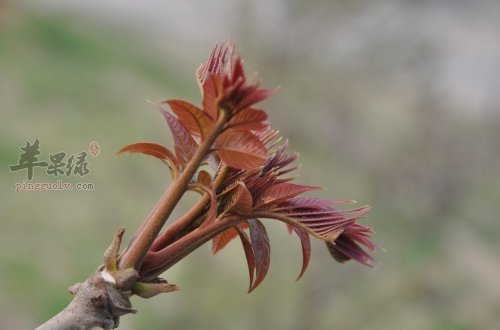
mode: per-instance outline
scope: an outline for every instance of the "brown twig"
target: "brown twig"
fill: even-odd
[[[126,268],[133,267],[138,270],[146,254],[161,230],[164,224],[181,198],[184,194],[191,179],[202,162],[209,152],[215,140],[222,131],[228,119],[228,114],[226,110],[221,109],[216,124],[202,142],[182,173],[169,187],[158,202],[153,210],[145,221],[145,225],[140,232],[138,232],[134,240],[122,257],[119,264],[119,268]]]

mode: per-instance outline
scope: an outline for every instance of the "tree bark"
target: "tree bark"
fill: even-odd
[[[137,312],[132,307],[129,299],[131,295],[130,286],[138,277],[136,272],[132,270],[126,272],[122,272],[119,276],[113,276],[101,267],[84,282],[73,285],[70,290],[74,297],[70,304],[58,314],[37,328],[36,330],[66,330],[73,329],[84,330],[99,327],[103,329],[113,329],[119,326],[119,317],[126,314]]]

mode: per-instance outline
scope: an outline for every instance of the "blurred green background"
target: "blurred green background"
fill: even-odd
[[[31,329],[61,310],[72,299],[65,288],[83,279],[95,269],[116,228],[124,224],[130,236],[170,182],[162,163],[142,156],[113,156],[118,148],[136,141],[154,141],[171,145],[170,135],[160,115],[147,104],[146,99],[183,98],[199,103],[194,71],[217,41],[229,38],[236,40],[249,72],[259,70],[266,87],[280,86],[280,92],[264,103],[274,125],[301,155],[300,184],[321,184],[329,189],[320,196],[338,199],[355,199],[374,208],[362,222],[376,228],[375,241],[387,251],[374,254],[379,263],[375,271],[353,263],[335,264],[321,242],[314,241],[312,264],[301,281],[293,282],[300,269],[301,255],[298,239],[289,236],[281,225],[268,221],[272,252],[271,267],[267,279],[254,293],[247,295],[248,276],[242,248],[236,241],[213,258],[205,245],[166,273],[165,277],[183,290],[148,300],[133,299],[139,314],[123,317],[120,329],[431,329],[435,330],[499,329],[500,306],[500,110],[500,4],[496,1],[330,1],[326,0],[234,1],[98,1],[45,0],[41,1],[0,1],[0,194],[0,329]],[[87,149],[90,141],[98,141],[102,154],[89,160],[90,175],[64,178],[67,182],[89,182],[96,185],[93,191],[14,192],[14,183],[26,180],[26,172],[10,172],[8,166],[17,163],[23,142],[40,138],[42,160],[57,151],[76,153]],[[52,182],[57,180],[36,168],[34,182]],[[188,199],[177,212],[190,205]]]

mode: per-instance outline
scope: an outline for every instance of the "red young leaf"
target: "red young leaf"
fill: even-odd
[[[351,259],[368,266],[373,267],[373,258],[355,241],[359,241],[356,237],[361,233],[357,232],[350,232],[346,231],[337,238],[334,243],[330,242],[326,242],[329,251],[335,260],[341,263],[345,262]],[[374,247],[373,244],[368,244],[368,248],[372,251]],[[359,226],[358,229],[363,230],[370,228]]]
[[[265,111],[251,108],[247,108],[234,116],[231,119],[228,123],[228,127],[238,130],[259,130],[264,128],[268,126],[267,124],[263,123],[268,117]]]
[[[336,210],[329,215],[318,215],[316,216],[312,215],[303,220],[307,225],[323,235],[331,242],[335,241],[339,235],[349,233],[356,240],[372,249],[374,246],[370,240],[366,241],[364,239],[365,235],[372,234],[372,229],[368,227],[357,224],[356,221],[363,217],[365,213],[370,210],[370,206],[363,206],[355,209],[345,210],[340,212]],[[350,231],[356,231],[356,233],[350,233]]]
[[[370,237],[373,233],[373,228],[364,226],[356,223],[345,229],[344,233],[350,237],[355,241],[365,246],[372,251],[378,248],[378,246],[370,240]]]
[[[233,239],[238,235],[238,231],[235,229],[231,227],[223,232],[212,239],[212,254],[216,254],[217,252],[221,250]]]
[[[246,256],[249,273],[249,277],[250,281],[248,292],[250,293],[253,289],[252,288],[254,281],[254,276],[256,264],[256,262],[253,248],[249,239],[246,233],[241,229],[237,228],[238,233],[240,237],[244,250]]]
[[[209,75],[206,80],[203,84],[203,108],[206,113],[210,117],[214,120],[216,120],[218,116],[218,105],[220,96],[222,93],[222,77],[215,75]]]
[[[360,225],[356,223],[370,208],[365,206],[357,209],[341,211],[333,209],[326,209],[318,211],[318,209],[295,209],[290,213],[282,213],[275,209],[271,211],[259,210],[254,209],[252,214],[256,217],[277,219],[291,225],[300,227],[311,235],[326,241],[333,242],[342,234],[348,231],[352,232],[351,236],[353,236],[355,240],[371,249],[375,247],[368,238],[372,232],[371,228]]]
[[[233,60],[233,65],[231,69],[232,69],[231,78],[232,81],[236,81],[237,79],[241,77],[245,77],[244,69],[243,66],[243,62],[240,56],[238,56],[234,59]]]
[[[196,142],[191,135],[181,123],[172,115],[163,109],[160,109],[166,120],[172,133],[175,147],[175,150],[180,163],[184,165],[189,161],[196,151],[198,147]]]
[[[203,139],[207,132],[213,125],[213,120],[203,111],[194,105],[188,102],[181,100],[168,100],[167,102],[173,111],[177,116],[178,121],[193,135],[199,136]]]
[[[208,76],[213,75],[230,75],[232,69],[233,59],[234,43],[227,42],[223,42],[220,44],[216,44],[211,53],[206,63],[202,64],[198,69],[196,74],[199,84],[203,84],[206,80]]]
[[[268,126],[264,128],[255,132],[255,133],[266,147],[268,150],[272,150],[277,144],[281,139],[278,134],[279,134],[279,131],[275,130],[272,129],[271,126]]]
[[[238,235],[238,231],[237,230],[238,228],[243,230],[248,228],[248,224],[245,223],[241,223],[241,224],[234,227],[231,227],[215,237],[212,241],[212,253],[215,254],[219,251],[223,249],[228,243]]]
[[[362,245],[372,251],[378,247],[368,238],[373,233],[373,229],[369,227],[363,226],[357,223],[354,223],[346,228],[334,242],[333,241],[327,242],[327,246],[334,259],[341,263],[353,259],[367,266],[373,267],[373,259],[370,254],[365,251],[361,246]]]
[[[320,209],[331,205],[335,203],[334,202],[330,200],[312,197],[300,197],[296,198],[293,198],[289,200],[288,199],[287,206],[282,209],[288,208],[292,209],[293,208],[315,208]]]
[[[142,142],[128,145],[120,149],[116,154],[119,154],[127,152],[132,153],[141,153],[153,156],[159,159],[165,161],[169,161],[173,165],[177,166],[177,160],[173,153],[165,147],[156,143]]]
[[[337,239],[339,235],[343,233],[346,228],[348,228],[368,210],[368,208],[365,207],[357,209],[344,211],[340,211],[333,209],[323,209],[325,210],[312,209],[300,211],[294,209],[293,213],[288,213],[287,216],[295,218],[303,228],[312,234],[324,240],[333,242]]]
[[[200,227],[204,227],[214,222],[217,216],[217,205],[218,207],[217,199],[215,193],[212,188],[201,183],[195,183],[190,185],[190,187],[200,189],[210,196],[210,203],[204,220]]]
[[[252,86],[248,86],[245,90],[246,95],[243,100],[242,99],[238,105],[238,109],[236,110],[244,109],[262,101],[270,96],[274,93],[275,93],[275,90],[270,90],[260,89],[258,88],[258,84]]]
[[[299,227],[295,226],[293,226],[293,228],[296,233],[299,237],[301,244],[303,257],[303,261],[301,271],[299,275],[296,280],[299,280],[302,276],[307,268],[309,264],[311,253],[311,249],[310,238],[309,233]]]
[[[221,160],[231,167],[241,169],[250,170],[262,166],[265,162],[267,158],[267,150],[260,140],[255,135],[250,132],[230,130],[230,129],[222,133],[217,139],[215,144],[216,150]]]
[[[234,213],[241,214],[243,215],[248,214],[252,211],[253,203],[252,195],[246,187],[244,183],[240,181],[234,189],[231,195],[226,211],[230,211]]]
[[[201,95],[203,96],[203,91],[204,77],[206,66],[205,62],[204,64],[203,62],[197,69],[195,73],[195,75]]]
[[[214,48],[207,62],[201,65],[196,74],[198,82],[202,87],[203,93],[203,101],[204,109],[211,118],[216,120],[219,106],[223,107],[232,114],[234,114],[249,107],[253,104],[261,101],[269,96],[272,92],[267,90],[259,89],[259,83],[253,84],[248,82],[243,70],[242,61],[240,57],[234,55],[234,46],[228,43],[222,43],[221,45]]]
[[[228,43],[224,43],[223,43],[214,47],[206,63],[201,64],[199,68],[196,71],[196,78],[201,91],[202,97],[204,94],[204,85],[210,76],[217,76],[222,79],[221,75],[229,73],[231,69],[232,55],[235,46]]]
[[[329,252],[330,252],[331,255],[337,262],[342,263],[351,260],[351,257],[347,256],[346,254],[342,252],[338,249],[337,248],[336,244],[326,241],[328,242],[325,242]]]
[[[269,268],[270,262],[270,246],[268,237],[264,225],[257,219],[249,219],[248,221],[250,232],[250,236],[253,248],[255,259],[255,264],[256,276],[255,281],[251,287],[249,292],[253,291],[263,280],[265,277]]]
[[[320,187],[299,185],[286,182],[271,186],[267,189],[261,193],[259,198],[257,202],[257,206],[262,206],[272,204],[276,204],[287,200],[295,197],[307,191],[321,189]]]
[[[204,170],[200,170],[198,174],[198,182],[203,185],[207,187],[210,187],[212,184],[212,178],[208,172]]]

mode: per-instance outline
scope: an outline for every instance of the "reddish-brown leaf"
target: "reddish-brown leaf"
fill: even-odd
[[[279,131],[275,130],[272,129],[271,126],[268,126],[264,128],[255,132],[255,133],[268,150],[272,150],[280,140],[281,139],[279,136]]]
[[[231,227],[215,237],[212,241],[212,253],[215,254],[219,251],[223,249],[227,244],[237,236],[238,236],[238,232],[237,230],[238,228],[243,230],[244,229],[248,228],[248,224],[244,223],[241,223],[241,224],[234,227]]]
[[[345,229],[338,237],[335,241],[326,242],[329,252],[335,260],[342,263],[352,259],[356,260],[358,262],[368,266],[373,267],[373,259],[371,255],[364,250],[360,244],[362,244],[370,250],[374,250],[377,246],[369,240],[369,235],[373,232],[372,228],[367,227],[357,224],[353,224]]]
[[[198,174],[198,182],[203,185],[207,187],[211,187],[212,183],[212,178],[208,172],[204,170],[200,170]]]
[[[303,258],[302,267],[299,275],[296,280],[299,280],[302,276],[306,270],[309,264],[311,254],[311,250],[310,237],[308,232],[296,226],[293,226],[293,229],[298,236],[300,240],[302,249]]]
[[[218,107],[219,99],[222,93],[222,78],[219,76],[214,74],[210,74],[207,78],[203,84],[203,109],[212,120],[216,120],[218,116]]]
[[[183,125],[172,115],[165,110],[164,109],[160,109],[166,120],[172,133],[176,154],[179,161],[183,166],[189,161],[196,151],[198,147],[196,142],[191,135]]]
[[[237,79],[241,77],[245,77],[245,75],[243,65],[243,61],[241,57],[239,56],[237,56],[233,58],[233,65],[231,69],[232,69],[231,78],[232,81],[236,81]]]
[[[286,215],[295,218],[299,221],[300,225],[305,226],[304,229],[311,231],[315,235],[325,240],[331,241],[333,242],[343,231],[346,227],[350,225],[359,218],[359,213],[354,212],[350,214],[346,211],[341,212],[333,209],[322,211],[318,214],[317,210],[295,211],[294,212]]]
[[[321,209],[321,208],[329,206],[335,203],[335,201],[320,198],[312,197],[300,197],[291,199],[287,202],[287,207],[285,208],[314,208]]]
[[[347,256],[346,254],[342,252],[338,249],[337,248],[335,243],[329,242],[325,242],[325,243],[331,255],[337,262],[342,263],[351,260],[351,257]]]
[[[284,182],[272,186],[267,189],[261,193],[256,205],[261,206],[280,203],[297,196],[305,192],[313,190],[321,189],[321,187],[300,185]]]
[[[256,266],[256,262],[253,248],[251,243],[247,235],[242,229],[238,228],[237,229],[238,233],[240,237],[244,250],[246,256],[249,273],[249,286],[248,293],[249,293],[254,289],[252,289],[254,281],[254,275]]]
[[[195,75],[202,97],[204,92],[203,89],[204,80],[206,68],[207,67],[205,63],[202,63],[197,69],[195,73]]]
[[[181,100],[169,100],[165,102],[167,102],[173,111],[177,116],[178,121],[193,135],[199,136],[203,139],[214,123],[212,119],[203,111],[194,105],[188,102]]]
[[[238,235],[238,231],[235,229],[231,227],[223,232],[212,239],[212,254],[216,254],[217,252],[221,250],[233,239]]]
[[[265,111],[251,108],[247,108],[234,116],[231,119],[228,123],[228,128],[232,128],[238,130],[259,130],[269,126],[263,122],[266,121],[268,117]]]
[[[305,210],[294,210],[292,214],[283,213],[272,208],[272,211],[260,210],[254,207],[253,216],[261,218],[272,218],[277,219],[294,226],[298,226],[305,230],[311,235],[323,240],[333,242],[346,230],[352,230],[356,229],[356,240],[370,248],[369,244],[370,242],[368,238],[371,233],[368,227],[357,225],[356,222],[367,210],[367,208],[361,208],[358,210],[339,211],[334,209],[325,210],[326,214],[322,210],[320,213],[324,213],[318,215],[317,209]]]
[[[250,288],[249,292],[253,291],[264,279],[268,271],[270,263],[270,246],[268,237],[264,225],[257,219],[249,219],[248,221],[250,232],[250,237],[252,245],[255,258],[255,268],[256,276],[255,281]]]
[[[239,109],[244,109],[262,101],[270,96],[274,93],[275,93],[275,90],[271,90],[261,89],[257,88],[260,86],[257,84],[252,86],[248,86],[242,94],[246,94],[244,98],[239,104]]]
[[[305,209],[303,208],[312,209],[316,209],[321,210],[327,208],[332,205],[336,204],[340,204],[357,203],[352,200],[329,200],[320,198],[310,197],[299,197],[297,198],[293,198],[289,200],[285,203],[274,209],[274,211],[287,211],[291,212],[295,209]]]
[[[265,162],[267,158],[267,150],[263,144],[255,135],[250,132],[233,130],[229,129],[221,134],[216,141],[215,146],[217,152],[222,161],[233,168],[249,170],[262,166]]]
[[[142,143],[137,143],[125,146],[118,151],[117,154],[126,153],[124,152],[135,153],[140,153],[150,155],[155,157],[163,161],[167,161],[172,167],[178,168],[178,162],[176,158],[172,152],[165,147],[157,143],[141,142]]]
[[[227,243],[231,242],[237,235],[238,237],[238,232],[237,230],[233,228],[229,228],[213,238],[212,241],[212,254],[215,254],[221,250],[226,247]]]
[[[246,187],[244,183],[240,181],[234,189],[232,193],[226,208],[226,211],[244,215],[249,214],[252,210],[253,205],[253,201],[252,196],[250,192]]]

